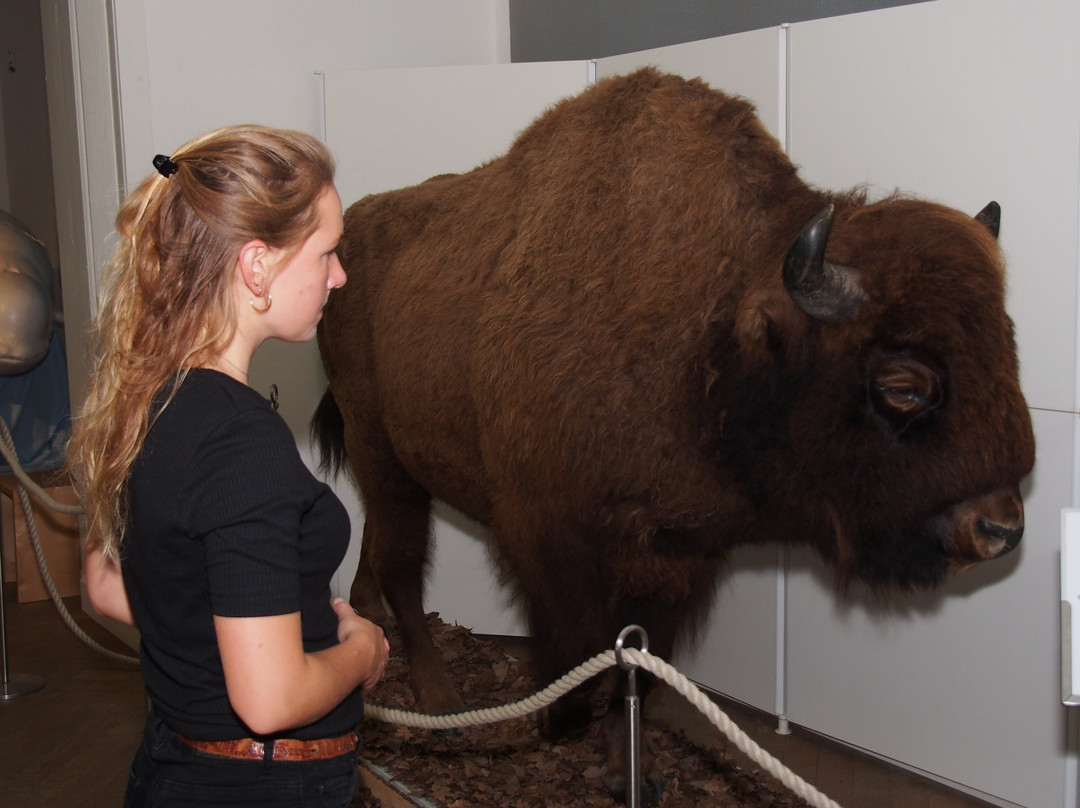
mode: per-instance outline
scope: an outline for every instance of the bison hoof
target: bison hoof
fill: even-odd
[[[659,805],[664,789],[663,779],[657,774],[651,774],[642,778],[638,805],[644,808],[654,808]],[[603,780],[605,787],[614,799],[621,804],[627,804],[627,780],[623,775],[616,776],[605,776]]]
[[[438,682],[429,684],[426,679],[417,677],[409,680],[420,712],[428,715],[437,716],[452,715],[464,712],[466,708],[463,700],[451,684],[444,682],[441,687]]]

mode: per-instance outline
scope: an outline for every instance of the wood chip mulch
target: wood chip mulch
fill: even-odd
[[[361,757],[377,771],[404,786],[414,804],[451,808],[546,808],[550,806],[611,806],[615,804],[601,782],[603,759],[597,748],[595,722],[582,739],[553,744],[539,737],[533,715],[499,723],[450,731],[411,729],[366,718],[362,726],[364,745]],[[642,740],[651,750],[664,774],[665,788],[660,808],[715,806],[719,808],[799,808],[805,804],[770,777],[735,764],[727,740],[717,737],[711,749],[695,745],[680,733],[645,724]],[[469,710],[512,704],[540,690],[525,662],[508,656],[498,641],[475,637],[464,627],[447,625],[434,613],[427,615],[433,636]],[[415,711],[406,662],[393,634],[386,680],[369,696],[369,702],[391,708]],[[381,804],[363,788],[355,807]],[[598,716],[603,710],[606,698],[602,687],[595,700]]]

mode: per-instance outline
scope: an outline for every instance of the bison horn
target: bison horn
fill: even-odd
[[[1000,228],[1001,210],[999,203],[995,201],[991,201],[973,218],[982,223],[996,240],[998,237]]]
[[[834,212],[833,204],[829,204],[806,225],[793,242],[785,259],[783,271],[784,284],[791,299],[809,316],[820,321],[832,323],[843,321],[853,315],[867,296],[858,279],[858,271],[852,268],[831,264],[823,259]]]

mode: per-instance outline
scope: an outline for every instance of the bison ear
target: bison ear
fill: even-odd
[[[808,223],[793,241],[786,256],[783,268],[784,285],[791,299],[807,314],[816,320],[829,323],[840,322],[853,316],[866,297],[856,269],[832,264],[823,259],[835,209],[830,203]]]
[[[787,296],[780,289],[774,292],[762,291],[747,294],[740,303],[736,312],[734,333],[740,352],[746,360],[756,363],[768,363],[777,358],[788,342],[797,342],[800,334],[805,331],[807,322],[792,305]]]
[[[979,222],[984,225],[996,240],[999,236],[1001,213],[1000,205],[995,201],[990,201],[974,218]]]

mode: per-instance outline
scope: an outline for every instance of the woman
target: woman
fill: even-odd
[[[347,280],[334,250],[342,234],[342,206],[333,184],[333,161],[323,144],[301,133],[245,125],[212,132],[153,162],[156,170],[122,206],[117,218],[120,241],[96,324],[98,360],[83,410],[75,424],[69,458],[89,520],[85,575],[91,603],[101,612],[137,626],[141,634],[140,660],[152,706],[142,746],[132,766],[125,805],[350,805],[354,791],[362,694],[383,678],[389,647],[379,627],[357,616],[343,599],[331,603],[329,583],[350,541],[345,507],[303,466],[290,431],[268,402],[247,385],[249,363],[256,348],[269,337],[299,342],[313,338],[328,294]]]

